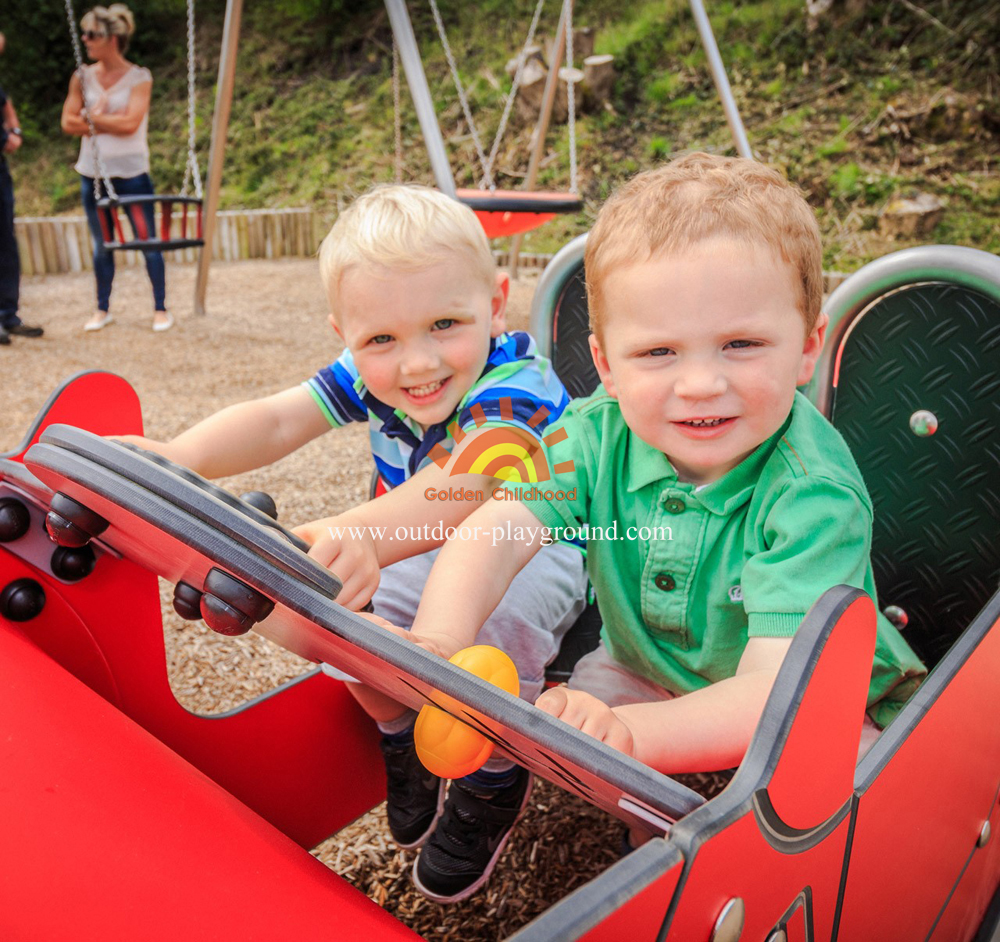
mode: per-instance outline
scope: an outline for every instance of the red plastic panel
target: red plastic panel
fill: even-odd
[[[867,596],[852,603],[840,617],[824,648],[797,709],[795,719],[767,789],[775,811],[784,823],[793,828],[806,829],[818,826],[841,808],[851,797],[875,644],[876,625],[874,605]]]
[[[62,423],[86,429],[98,435],[131,434],[142,435],[143,429],[140,404],[136,393],[128,382],[115,374],[103,372],[90,372],[81,375],[68,382],[56,399],[39,418],[37,427],[19,454],[10,456],[17,459],[35,442],[48,425]]]
[[[1000,802],[994,803],[990,823],[990,839],[981,849],[977,847],[961,880],[931,936],[932,942],[951,942],[955,940],[966,940],[974,937],[1000,881]]]
[[[0,938],[82,942],[111,939],[175,940],[180,939],[415,939],[419,938],[76,680],[28,642],[0,622],[0,767],[5,769],[0,795]]]
[[[340,682],[318,673],[233,713],[216,717],[202,717],[188,712],[176,700],[168,684],[157,577],[127,560],[102,553],[91,576],[67,586],[0,549],[0,587],[25,575],[40,582],[48,602],[38,618],[11,627],[24,633],[63,666],[297,842],[311,848],[384,798],[384,774],[375,727]]]
[[[656,940],[662,927],[665,916],[683,869],[683,860],[680,860],[657,880],[642,891],[624,902],[601,923],[581,937],[581,942],[642,942],[642,940]]]
[[[696,853],[690,874],[680,889],[680,901],[669,928],[667,939],[682,942],[698,939],[710,940],[716,920],[730,899],[741,898],[745,906],[745,926],[741,939],[763,940],[805,888],[811,888],[813,925],[809,939],[830,939],[832,930],[849,822],[847,817],[819,844],[799,854],[783,854],[771,847],[761,835],[752,813],[747,813],[712,838]],[[863,933],[854,935],[841,934],[841,938],[855,940],[880,938]],[[710,805],[695,814],[708,812]]]
[[[996,623],[868,789],[862,794],[847,883],[840,937],[846,939],[871,938],[886,942],[926,937],[956,883],[985,822],[993,811],[1000,765],[1000,727],[997,723],[997,666],[1000,661],[1000,622]],[[997,871],[976,866],[968,876],[983,882],[960,887],[963,896],[981,899],[997,882]]]
[[[16,579],[29,578],[39,583],[45,592],[45,604],[40,614],[26,623],[9,623],[12,629],[21,631],[39,647],[90,688],[114,705],[121,708],[121,696],[110,665],[99,644],[85,622],[62,594],[67,589],[72,596],[84,585],[70,587],[57,582],[8,552],[0,545],[0,589]],[[0,615],[0,623],[7,624]]]

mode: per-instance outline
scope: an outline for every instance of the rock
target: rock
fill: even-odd
[[[943,202],[937,197],[931,194],[922,193],[910,198],[894,197],[881,212],[879,218],[879,233],[889,238],[913,238],[928,235],[941,219],[945,208]]]

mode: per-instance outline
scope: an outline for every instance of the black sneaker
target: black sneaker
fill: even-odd
[[[387,817],[391,835],[401,849],[410,849],[420,846],[427,838],[441,814],[444,803],[444,781],[427,770],[418,759],[413,741],[405,745],[393,745],[383,736],[380,746],[386,766],[387,782]]]
[[[452,783],[441,819],[414,865],[413,877],[416,887],[425,897],[438,902],[457,902],[475,893],[488,879],[509,838],[515,823],[527,805],[533,777],[525,768],[517,767],[518,774],[514,783],[504,789],[476,791],[460,780]]]
[[[6,328],[8,334],[18,336],[35,338],[43,336],[44,332],[43,328],[35,326],[31,326],[23,324],[19,324],[12,327]]]

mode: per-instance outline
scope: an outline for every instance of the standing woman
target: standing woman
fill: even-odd
[[[83,328],[87,331],[99,330],[111,323],[110,296],[115,267],[113,254],[104,248],[96,201],[104,194],[98,192],[102,168],[119,196],[151,195],[155,192],[150,178],[147,132],[152,80],[151,72],[128,61],[124,56],[134,29],[134,17],[126,5],[117,3],[106,8],[99,5],[85,14],[81,21],[83,44],[92,63],[72,75],[60,125],[65,133],[81,137],[80,156],[75,168],[81,176],[82,200],[94,244],[94,267],[97,285],[97,310]],[[154,304],[153,331],[169,330],[174,321],[165,308],[165,270],[162,252],[144,252],[144,259],[153,290]],[[142,205],[148,232],[155,231],[153,205]],[[127,212],[134,231],[136,223]]]

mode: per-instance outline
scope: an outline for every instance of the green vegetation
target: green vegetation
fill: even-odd
[[[828,267],[848,269],[902,245],[878,237],[877,214],[891,197],[919,190],[941,196],[948,208],[933,238],[1000,252],[1000,58],[993,0],[927,0],[919,6],[870,0],[854,15],[838,5],[811,30],[801,0],[721,0],[710,5],[712,23],[750,140],[758,157],[780,167],[805,190],[823,227]],[[376,0],[285,0],[279,4],[246,4],[221,199],[224,207],[314,205],[327,216],[370,184],[395,178],[390,32],[384,7]],[[628,3],[580,0],[574,23],[597,28],[597,51],[614,54],[617,76],[609,108],[583,113],[578,124],[579,176],[586,212],[550,224],[526,238],[525,251],[550,251],[589,226],[602,200],[627,175],[693,148],[732,153],[732,143],[687,3],[677,0]],[[73,62],[63,9],[58,0],[41,0],[4,18],[9,50],[0,63],[0,81],[17,103],[28,143],[12,162],[21,214],[78,212],[78,184],[72,168],[78,143],[58,133],[58,115]],[[441,0],[442,14],[488,150],[510,83],[503,66],[522,44],[535,0]],[[135,6],[139,29],[130,57],[152,69],[155,79],[150,131],[154,178],[164,191],[180,187],[186,156],[184,0],[147,0]],[[409,5],[458,185],[478,185],[478,164],[427,5],[413,0]],[[206,166],[225,0],[198,0],[199,151]],[[515,114],[498,158],[499,186],[519,187],[528,161],[531,126]],[[406,180],[432,181],[417,121],[404,84],[402,121],[403,175]],[[568,145],[563,126],[551,130],[538,186],[560,190],[569,187]],[[543,15],[540,32],[551,34],[559,11],[553,1]]]

